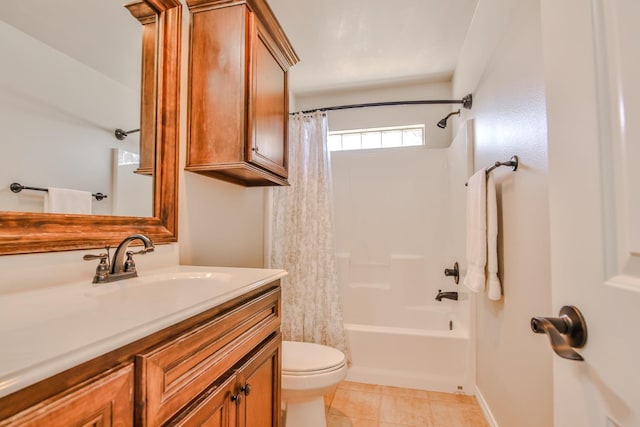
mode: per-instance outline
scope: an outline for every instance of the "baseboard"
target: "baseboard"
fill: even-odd
[[[481,408],[484,414],[485,418],[488,423],[490,427],[499,427],[487,403],[478,387],[476,385],[475,391],[476,397]]]

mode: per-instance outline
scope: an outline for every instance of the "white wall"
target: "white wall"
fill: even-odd
[[[473,109],[462,116],[475,118],[475,170],[486,167],[497,161],[508,160],[514,153],[520,156],[521,163],[516,173],[504,167],[493,172],[497,185],[499,216],[499,260],[500,276],[504,289],[504,300],[492,303],[483,295],[477,295],[477,384],[479,395],[490,411],[495,424],[504,427],[553,426],[552,353],[530,330],[529,321],[532,316],[551,312],[548,194],[547,179],[548,170],[541,25],[539,0],[480,0],[453,81],[454,97],[472,92],[474,96]]]
[[[182,62],[180,139],[179,226],[180,264],[241,267],[264,267],[264,214],[265,189],[259,187],[248,188],[185,171],[187,135],[187,121],[189,13],[183,0],[183,13]]]

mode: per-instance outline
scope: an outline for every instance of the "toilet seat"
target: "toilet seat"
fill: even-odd
[[[282,374],[290,376],[301,376],[318,375],[331,372],[342,369],[346,363],[344,354],[339,350],[319,344],[301,342],[283,341]]]

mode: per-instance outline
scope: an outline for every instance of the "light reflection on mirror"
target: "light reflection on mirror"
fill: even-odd
[[[130,172],[126,179],[122,168],[116,167],[118,152],[140,153],[140,133],[132,133],[123,142],[116,139],[113,132],[117,128],[140,129],[140,95],[142,26],[123,5],[123,0],[2,0],[0,5],[0,57],[5,58],[0,69],[0,127],[3,137],[0,165],[0,211],[23,212],[43,212],[44,192],[25,190],[15,195],[8,187],[13,182],[36,187],[59,187],[107,194],[108,198],[101,201],[92,200],[92,214],[104,215],[152,216],[153,177]],[[127,165],[135,171],[136,165]]]

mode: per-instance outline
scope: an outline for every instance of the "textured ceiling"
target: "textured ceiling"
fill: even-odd
[[[268,0],[301,60],[290,72],[290,87],[295,94],[356,87],[386,85],[401,81],[426,80],[441,81],[450,79],[478,0]]]

